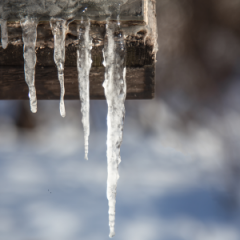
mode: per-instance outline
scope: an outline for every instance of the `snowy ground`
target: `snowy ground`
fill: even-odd
[[[120,177],[117,192],[116,221],[116,234],[115,239],[166,240],[240,240],[240,218],[238,205],[230,202],[232,192],[227,191],[227,180],[228,176],[226,167],[223,132],[226,127],[232,126],[234,131],[228,135],[239,137],[240,130],[236,127],[240,119],[240,115],[235,112],[227,113],[220,118],[212,114],[204,114],[210,119],[206,125],[193,122],[185,132],[177,128],[179,119],[164,102],[152,101],[127,102],[127,114],[125,122],[123,145],[121,149],[122,159],[120,166]],[[22,131],[16,128],[12,120],[14,115],[14,109],[18,107],[18,102],[1,102],[0,112],[0,239],[9,240],[51,240],[108,239],[108,209],[106,195],[107,166],[106,161],[106,114],[107,110],[105,101],[91,101],[91,127],[89,157],[89,161],[84,161],[84,149],[79,102],[66,102],[66,118],[62,119],[59,114],[58,107],[58,101],[40,101],[36,115],[37,127],[31,131]],[[134,108],[138,109],[137,116],[132,113]],[[12,111],[6,110],[8,106]]]

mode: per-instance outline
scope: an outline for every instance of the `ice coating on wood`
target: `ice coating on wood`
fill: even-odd
[[[124,15],[133,18],[138,19],[142,12],[142,4],[143,0],[57,0],[59,1],[53,0],[0,0],[0,18],[6,19],[17,20],[24,16],[34,16],[40,18],[40,20],[48,20],[52,17],[57,17],[59,18],[70,19],[74,18],[79,20],[81,16],[95,17],[99,20],[99,17],[103,20],[111,15],[118,5],[125,5],[125,9],[123,9]],[[88,8],[87,14],[83,14],[86,7]]]
[[[32,112],[35,113],[37,112],[37,101],[35,85],[35,75],[36,57],[35,46],[36,48],[37,31],[37,27],[38,23],[37,19],[27,17],[21,20],[22,33],[22,37],[24,45],[23,55],[24,57],[24,62],[25,80],[29,88],[29,92],[30,106]]]
[[[90,107],[89,100],[90,99],[89,95],[89,77],[92,61],[91,57],[92,41],[90,35],[90,22],[89,20],[87,21],[81,21],[81,22],[78,27],[79,40],[79,44],[77,52],[77,65],[78,73],[79,91],[81,103],[82,120],[84,132],[85,154],[85,158],[87,161],[88,157],[88,142],[90,130],[89,115],[89,111]]]
[[[58,71],[58,79],[60,83],[61,92],[60,97],[60,113],[63,118],[66,114],[65,110],[64,99],[65,90],[64,85],[64,73],[65,53],[65,42],[67,27],[67,21],[63,19],[51,18],[50,23],[51,28],[54,36],[54,61],[57,67]]]
[[[118,166],[121,162],[120,151],[120,146],[122,141],[123,129],[123,125],[125,114],[125,108],[124,104],[126,96],[126,78],[125,55],[126,52],[123,34],[120,29],[119,23],[113,22],[108,22],[106,26],[108,39],[105,45],[104,50],[104,64],[106,68],[105,73],[105,80],[103,85],[107,102],[108,107],[107,124],[108,128],[107,139],[107,154],[108,168],[107,191],[107,195],[109,207],[109,222],[110,232],[109,237],[113,237],[115,234],[114,225],[115,227],[115,214],[116,194],[117,182],[119,178],[118,170]]]
[[[8,34],[7,25],[7,21],[5,20],[0,20],[1,28],[1,38],[2,48],[5,49],[7,48],[8,44]]]

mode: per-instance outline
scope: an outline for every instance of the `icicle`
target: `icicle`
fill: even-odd
[[[64,85],[64,73],[65,53],[65,42],[67,27],[67,21],[63,19],[51,18],[50,23],[51,28],[54,36],[54,61],[57,67],[58,71],[58,77],[60,84],[61,89],[60,104],[60,113],[63,118],[66,114],[65,110],[64,99],[65,90]]]
[[[90,131],[89,116],[89,108],[90,110],[89,101],[89,75],[91,67],[92,61],[91,57],[92,41],[90,37],[90,20],[86,21],[81,21],[81,25],[80,23],[78,30],[79,38],[79,46],[77,52],[77,65],[78,73],[79,91],[81,102],[82,121],[83,125],[84,132],[85,150],[85,158],[87,161],[88,157],[88,140]]]
[[[114,230],[115,222],[115,215],[116,193],[117,182],[119,178],[118,170],[118,166],[121,161],[120,152],[120,147],[122,140],[123,129],[123,125],[125,114],[125,108],[124,103],[126,96],[126,78],[125,55],[126,51],[125,47],[123,34],[120,29],[120,22],[116,23],[108,22],[106,28],[108,39],[107,43],[104,48],[104,64],[106,68],[104,85],[105,94],[107,101],[108,107],[107,126],[108,124],[107,143],[107,152],[108,168],[107,191],[107,195],[109,207],[109,222],[110,232],[109,237],[113,237],[115,234]]]
[[[8,36],[7,25],[7,21],[5,20],[0,20],[1,28],[1,38],[2,48],[5,49],[7,48],[8,44]]]
[[[35,84],[35,73],[36,57],[35,46],[36,48],[37,28],[38,23],[37,19],[27,17],[21,20],[22,33],[22,35],[24,46],[24,64],[25,76],[25,80],[28,85],[29,89],[30,107],[32,112],[35,113],[37,112],[37,102]]]

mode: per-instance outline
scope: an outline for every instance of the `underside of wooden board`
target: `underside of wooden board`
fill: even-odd
[[[127,99],[150,99],[154,97],[154,73],[155,71],[152,66],[147,66],[140,68],[127,68]],[[23,67],[9,66],[0,66],[0,99],[28,99],[28,87],[24,79],[24,71]],[[57,69],[54,67],[36,67],[36,78],[35,82],[38,99],[60,99],[60,86],[57,77]],[[105,99],[102,84],[104,80],[104,73],[105,69],[103,67],[95,68],[97,67],[91,69],[90,76],[90,99]],[[73,100],[74,99],[79,99],[78,82],[77,69],[74,67],[65,67],[65,99]]]

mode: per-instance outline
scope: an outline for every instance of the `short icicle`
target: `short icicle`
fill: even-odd
[[[7,25],[7,21],[5,20],[0,20],[1,28],[1,38],[2,48],[5,49],[7,48],[8,44],[8,34]]]
[[[125,56],[126,52],[124,38],[123,34],[120,28],[120,23],[112,22],[107,22],[106,26],[106,30],[108,39],[104,47],[104,64],[106,68],[105,73],[105,80],[103,84],[104,89],[108,107],[107,126],[108,126],[107,141],[107,154],[108,168],[107,191],[107,195],[109,207],[109,222],[110,232],[109,237],[113,237],[115,234],[114,226],[115,228],[115,214],[116,194],[117,182],[119,178],[118,167],[121,161],[120,152],[120,147],[122,140],[123,130],[123,126],[125,115],[125,108],[124,104],[126,96],[126,77]]]
[[[60,113],[63,118],[66,114],[65,110],[64,99],[65,90],[64,85],[64,73],[65,53],[65,41],[67,29],[67,21],[63,19],[53,18],[51,18],[50,23],[51,28],[54,36],[54,61],[57,67],[58,71],[58,79],[60,83],[61,90],[60,103]]]
[[[84,132],[85,152],[85,159],[88,160],[88,142],[90,130],[89,117],[89,111],[90,107],[89,100],[89,77],[92,61],[91,57],[92,41],[90,35],[90,20],[86,21],[82,20],[78,27],[79,47],[78,45],[77,54],[77,65],[78,73],[79,91],[81,102],[82,121],[83,125]]]
[[[27,17],[21,20],[22,33],[22,37],[24,45],[24,62],[25,80],[29,88],[30,107],[32,112],[35,113],[37,112],[37,101],[35,85],[35,75],[36,57],[36,53],[35,46],[36,48],[37,30],[38,20],[34,18],[31,18]]]

